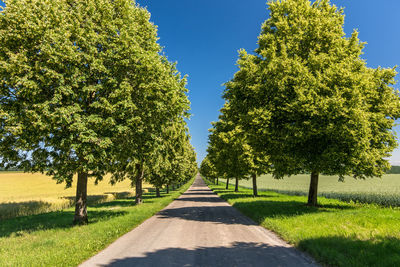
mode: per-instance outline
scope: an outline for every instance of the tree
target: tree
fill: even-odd
[[[30,172],[41,172],[53,176],[59,183],[64,182],[70,187],[75,173],[78,177],[74,223],[88,223],[86,203],[88,177],[94,176],[97,181],[102,179],[106,172],[117,174],[120,163],[126,159],[125,151],[121,150],[121,144],[126,145],[125,138],[133,138],[128,142],[136,142],[143,146],[144,131],[147,136],[150,130],[142,125],[149,122],[150,114],[158,108],[159,100],[164,97],[168,101],[175,92],[157,84],[158,80],[170,75],[171,67],[166,64],[159,54],[161,49],[157,42],[157,35],[155,26],[149,22],[150,13],[127,0],[76,0],[72,1],[58,0],[9,0],[0,18],[0,77],[2,77],[0,85],[1,112],[0,125],[0,150],[3,166],[11,167],[16,166]],[[139,157],[135,157],[135,162],[141,167]],[[128,153],[133,150],[129,146]]]
[[[215,166],[221,176],[235,178],[235,191],[238,191],[238,183],[240,179],[247,179],[251,177],[253,181],[253,195],[257,197],[258,193],[257,190],[256,177],[268,171],[269,166],[268,157],[264,152],[256,152],[252,147],[249,142],[247,133],[243,129],[240,124],[240,116],[241,114],[231,107],[231,103],[227,101],[221,110],[221,114],[218,122],[212,124],[214,126],[210,131],[211,133],[209,137],[209,146],[208,150],[210,159]],[[233,82],[227,84],[227,86],[232,86]],[[227,189],[228,187],[229,180],[227,180]]]
[[[214,183],[218,185],[218,178],[217,171],[214,166],[210,161],[208,154],[203,160],[200,166],[200,168],[199,170],[201,175],[206,178],[208,179],[212,179],[214,182]]]
[[[269,2],[270,17],[263,25],[255,55],[250,55],[242,50],[240,54],[239,65],[240,71],[235,75],[233,87],[226,93],[226,97],[237,111],[241,108],[243,116],[248,120],[241,120],[243,128],[247,130],[256,150],[263,149],[269,155],[275,177],[280,178],[304,172],[311,174],[308,204],[313,206],[317,205],[318,174],[337,175],[342,179],[346,175],[351,175],[355,178],[362,178],[380,176],[389,168],[388,157],[397,144],[392,129],[395,121],[399,116],[399,96],[392,86],[395,82],[395,69],[369,68],[361,57],[364,44],[360,42],[356,30],[348,39],[343,31],[344,15],[342,9],[338,9],[327,0],[311,2],[307,0],[284,0]]]
[[[148,178],[147,180],[156,187],[157,196],[159,196],[159,189],[165,185],[169,186],[171,184],[180,184],[193,177],[195,170],[193,167],[196,163],[190,152],[194,151],[190,144],[190,141],[185,121],[183,119],[173,123],[172,123],[167,127],[163,129],[161,141],[150,162],[147,162]]]

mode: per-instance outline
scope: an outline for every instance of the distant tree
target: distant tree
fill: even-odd
[[[168,81],[178,78],[171,76],[171,68],[159,54],[161,49],[157,42],[156,26],[149,22],[150,14],[129,0],[112,1],[108,0],[9,0],[0,17],[0,151],[3,166],[20,168],[30,172],[42,172],[52,176],[58,181],[71,186],[74,174],[78,174],[74,223],[87,223],[87,187],[88,177],[94,176],[97,182],[108,172],[117,175],[122,162],[126,161],[128,153],[133,156],[131,161],[138,173],[142,173],[143,151],[151,147],[152,138],[147,138],[157,131],[157,119],[163,120],[172,113],[167,113],[161,118],[156,117],[165,112],[166,101],[174,108],[177,90],[169,90]]]
[[[163,129],[162,134],[158,148],[154,152],[154,156],[152,156],[150,161],[146,165],[146,169],[148,173],[148,176],[146,180],[156,187],[157,196],[159,196],[160,188],[165,185],[176,184],[181,184],[194,176],[196,162],[195,161],[191,154],[192,149],[185,121],[181,120]]]
[[[218,185],[218,178],[217,171],[214,166],[210,161],[208,154],[203,160],[200,166],[200,167],[199,171],[202,176],[208,179],[210,179],[215,182],[214,183]]]
[[[388,174],[400,174],[400,166],[391,166],[390,170],[387,171]]]
[[[275,177],[279,178],[304,172],[311,174],[308,204],[313,206],[317,205],[318,174],[337,175],[342,179],[346,174],[358,178],[381,176],[390,166],[387,159],[397,144],[392,129],[395,121],[399,116],[399,96],[392,86],[396,73],[395,69],[369,68],[361,57],[364,44],[360,42],[356,31],[347,39],[343,30],[344,14],[327,0],[320,0],[313,2],[306,0],[269,1],[270,18],[263,24],[255,55],[250,55],[242,50],[240,54],[239,65],[240,71],[235,75],[234,82],[238,84],[225,94],[234,110],[241,110],[242,116],[247,120],[240,120],[258,151],[263,150],[269,155]]]

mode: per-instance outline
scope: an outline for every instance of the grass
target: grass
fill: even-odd
[[[307,197],[282,194],[270,191],[261,192],[259,197],[253,198],[251,189],[240,188],[240,192],[234,193],[232,185],[229,190],[225,190],[225,184],[215,185],[209,183],[210,188],[212,189],[236,208],[262,226],[275,232],[285,240],[311,255],[318,261],[325,265],[332,266],[400,266],[400,208],[394,207],[382,207],[372,204],[349,203],[334,199],[319,198],[320,207],[309,207],[305,205]]]
[[[3,220],[0,224],[0,266],[76,266],[106,247],[106,246],[150,217],[166,206],[188,188],[192,180],[178,190],[172,191],[168,195],[164,193],[162,198],[156,198],[154,192],[147,192],[144,196],[144,204],[134,206],[134,198],[120,199],[105,203],[98,204],[88,208],[89,224],[84,226],[72,226],[73,209]]]
[[[74,182],[71,188],[66,189],[64,184],[57,184],[51,177],[37,173],[33,174],[18,172],[0,172],[0,220],[19,216],[23,216],[44,213],[68,208],[73,206],[76,187]],[[133,191],[128,180],[124,181],[113,186],[108,183],[110,177],[106,177],[98,185],[94,185],[94,182],[90,181],[88,185],[88,199],[89,205],[110,201],[120,198],[125,198],[133,195]]]
[[[321,175],[319,181],[318,192],[320,196],[337,199],[349,202],[350,201],[364,203],[373,203],[385,206],[400,206],[400,174],[388,174],[380,178],[372,178],[364,180],[356,180],[351,177],[346,177],[344,182],[339,182],[338,177]],[[307,195],[310,181],[309,175],[298,175],[279,180],[273,179],[272,175],[263,175],[257,179],[258,188],[261,190],[265,190],[292,195]],[[239,185],[248,188],[252,187],[252,180],[240,180]],[[229,183],[234,183],[233,178]]]

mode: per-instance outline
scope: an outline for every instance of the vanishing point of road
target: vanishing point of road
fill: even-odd
[[[273,233],[259,226],[250,219],[242,214],[219,197],[209,189],[198,174],[193,185],[181,196],[160,212],[117,240],[107,248],[85,262],[81,266],[167,266],[313,266],[317,266],[313,260],[280,239]]]

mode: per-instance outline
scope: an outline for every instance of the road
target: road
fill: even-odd
[[[294,248],[278,238],[275,234],[257,225],[211,191],[198,175],[193,185],[183,194],[163,210],[133,230],[117,240],[107,248],[85,262],[81,266],[177,266],[317,266],[312,260]]]

